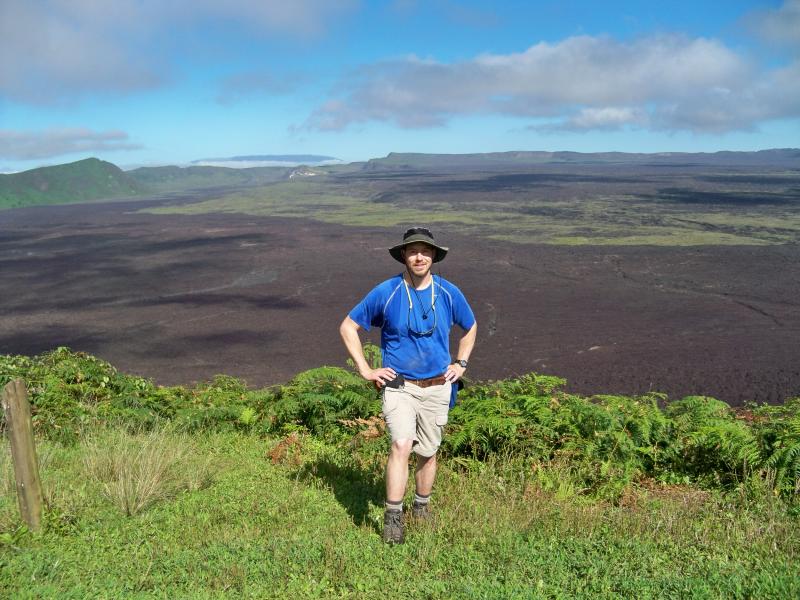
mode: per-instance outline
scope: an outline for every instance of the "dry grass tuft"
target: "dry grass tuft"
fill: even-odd
[[[298,466],[302,463],[301,454],[302,443],[298,432],[292,432],[278,443],[273,449],[267,452],[273,465],[284,464],[288,464],[292,466]]]
[[[0,453],[0,495],[5,496],[9,496],[16,493],[15,478],[14,479],[13,464],[11,454],[10,445],[6,443]]]
[[[212,463],[207,459],[199,458],[193,443],[188,436],[174,433],[165,429],[157,429],[149,432],[132,434],[119,431],[110,431],[86,443],[84,457],[84,467],[89,476],[101,482],[105,495],[127,515],[131,516],[139,513],[156,502],[170,498],[183,491],[194,491],[210,485],[213,473]]]

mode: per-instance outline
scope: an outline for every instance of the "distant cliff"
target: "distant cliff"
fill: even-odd
[[[723,151],[711,153],[689,153],[679,152],[645,153],[605,152],[596,153],[529,151],[519,151],[488,153],[454,154],[392,153],[383,158],[371,159],[362,166],[366,170],[422,169],[426,170],[441,169],[519,169],[527,166],[568,164],[573,165],[595,165],[606,164],[635,165],[714,166],[718,167],[751,166],[762,166],[800,168],[800,149],[776,149],[748,152]]]

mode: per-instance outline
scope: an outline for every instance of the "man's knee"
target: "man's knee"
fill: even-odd
[[[435,466],[437,461],[436,460],[436,453],[430,456],[423,456],[417,453],[416,458],[416,464],[418,469],[422,469],[428,466]]]
[[[413,443],[413,439],[400,439],[392,442],[391,449],[391,454],[397,456],[408,458],[412,451]]]

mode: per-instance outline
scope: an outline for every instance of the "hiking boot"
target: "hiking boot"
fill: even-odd
[[[428,520],[431,516],[431,512],[429,507],[429,503],[420,504],[420,503],[414,502],[412,506],[412,517],[416,520],[424,521]]]
[[[402,511],[394,511],[386,510],[384,516],[383,541],[389,544],[400,544],[404,542],[403,514]]]

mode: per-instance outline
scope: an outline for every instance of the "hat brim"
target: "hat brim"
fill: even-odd
[[[402,256],[402,251],[405,246],[415,243],[423,243],[435,249],[436,251],[433,261],[435,263],[442,261],[445,257],[449,249],[448,247],[439,246],[433,242],[430,238],[423,236],[411,236],[399,244],[389,249],[390,255],[396,260],[401,263],[405,263],[405,262]]]

